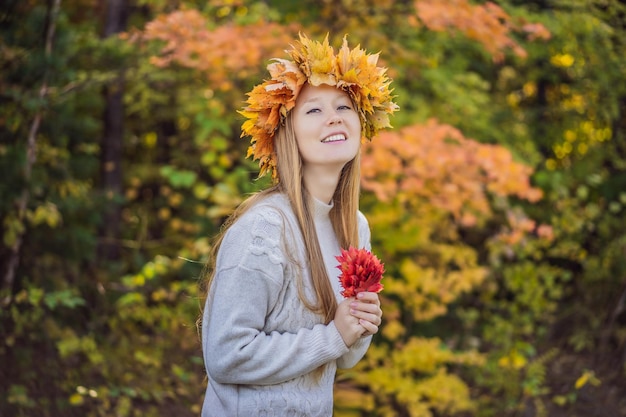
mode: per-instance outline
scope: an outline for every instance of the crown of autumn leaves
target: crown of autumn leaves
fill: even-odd
[[[267,68],[272,78],[256,86],[248,94],[247,105],[239,113],[248,119],[243,123],[241,137],[251,136],[251,143],[246,156],[259,161],[260,170],[259,177],[269,173],[276,179],[276,160],[274,146],[274,137],[279,126],[294,107],[298,96],[305,83],[315,86],[325,84],[334,86],[347,92],[356,106],[360,117],[363,137],[371,140],[380,129],[391,127],[388,116],[399,108],[393,101],[392,91],[389,87],[391,81],[386,74],[386,68],[377,66],[379,54],[368,54],[357,45],[353,50],[349,48],[345,37],[337,55],[329,44],[327,35],[323,42],[314,41],[300,33],[299,40],[287,52],[293,60],[274,58]]]

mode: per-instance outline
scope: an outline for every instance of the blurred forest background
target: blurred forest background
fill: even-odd
[[[336,417],[545,416],[626,417],[626,4],[617,0],[506,0],[491,2],[460,0],[264,0],[3,0],[0,12],[0,306],[0,416],[199,416],[206,381],[195,323],[199,312],[199,279],[212,239],[225,218],[246,195],[268,184],[256,179],[257,165],[244,158],[248,140],[240,139],[241,109],[247,91],[265,77],[268,58],[281,56],[300,31],[320,41],[329,32],[331,44],[338,48],[342,37],[379,55],[391,76],[401,110],[392,120],[395,129],[381,134],[364,148],[362,210],[371,222],[374,252],[385,262],[384,323],[364,361],[337,376]]]

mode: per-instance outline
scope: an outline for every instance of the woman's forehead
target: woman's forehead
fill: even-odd
[[[322,84],[318,86],[314,86],[309,84],[305,84],[302,89],[298,96],[297,101],[300,105],[306,102],[319,100],[325,98],[348,98],[349,100],[349,95],[343,90],[333,86],[325,84]]]

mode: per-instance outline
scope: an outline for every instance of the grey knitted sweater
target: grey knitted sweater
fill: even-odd
[[[336,369],[352,367],[364,356],[372,337],[363,337],[348,349],[333,322],[324,325],[321,317],[308,310],[298,297],[297,280],[299,275],[303,280],[305,293],[309,300],[315,300],[302,239],[295,217],[284,194],[274,194],[253,207],[234,223],[225,234],[216,262],[216,272],[204,311],[202,327],[203,352],[208,382],[202,413],[203,417],[303,416],[310,417],[331,417],[333,412],[333,388]],[[315,201],[314,219],[324,261],[337,299],[341,299],[336,256],[341,252],[329,218],[331,206]],[[362,245],[370,250],[370,231],[365,217],[359,212],[359,238]],[[312,372],[322,365],[326,365],[320,378]]]

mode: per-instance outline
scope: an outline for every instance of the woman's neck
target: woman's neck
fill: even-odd
[[[304,185],[308,192],[315,198],[322,202],[327,204],[331,203],[339,180],[340,170],[336,171],[328,167],[322,167],[318,169],[309,168],[304,170],[303,177],[304,181]]]

